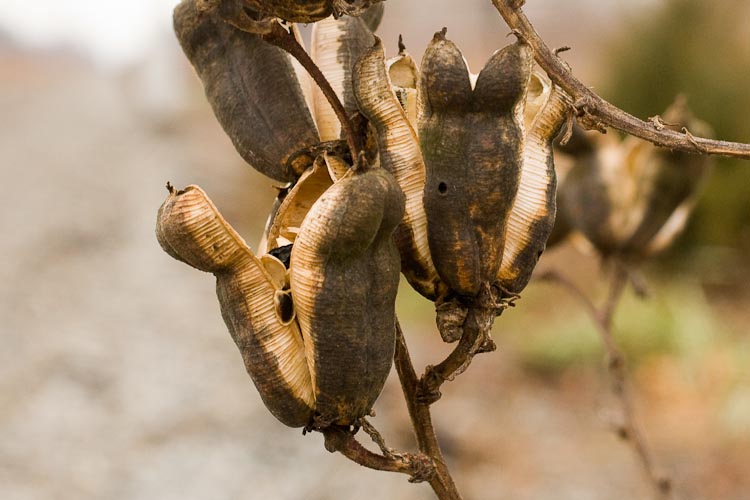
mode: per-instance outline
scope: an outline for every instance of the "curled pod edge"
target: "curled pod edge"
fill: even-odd
[[[158,213],[156,234],[161,247],[172,256],[200,270],[214,274],[223,319],[242,355],[247,371],[259,392],[264,403],[276,418],[288,426],[299,427],[309,425],[314,415],[314,393],[297,322],[292,320],[289,298],[282,291],[282,280],[278,274],[279,262],[267,255],[258,259],[232,227],[225,221],[207,195],[198,186],[189,186],[181,191],[172,190]]]
[[[405,214],[395,233],[395,239],[401,255],[401,270],[411,285],[422,295],[433,301],[448,291],[440,279],[431,258],[428,237],[427,217],[423,205],[423,196],[425,181],[425,168],[416,134],[412,128],[401,105],[393,91],[390,79],[386,70],[385,57],[381,41],[376,36],[376,42],[355,64],[353,72],[353,88],[360,110],[376,129],[381,166],[393,175],[405,196]]]

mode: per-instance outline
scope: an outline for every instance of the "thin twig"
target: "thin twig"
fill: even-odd
[[[339,121],[351,152],[352,159],[355,165],[359,162],[361,148],[353,126],[342,103],[326,78],[316,64],[290,31],[285,30],[280,24],[275,24],[271,33],[263,35],[263,39],[283,49],[296,59],[308,73],[320,89],[333,109]]]
[[[398,453],[392,453],[388,456],[379,455],[370,451],[360,444],[348,429],[334,426],[323,429],[325,448],[330,452],[339,452],[349,459],[362,466],[376,470],[401,473],[409,475],[411,483],[425,481],[433,475],[433,468],[432,461],[426,456],[422,454]]]
[[[611,282],[606,301],[599,310],[587,295],[571,280],[559,273],[552,271],[543,272],[539,278],[544,281],[555,282],[564,287],[583,304],[593,320],[602,339],[607,355],[607,364],[610,375],[611,389],[620,407],[622,422],[616,429],[617,436],[630,443],[640,462],[657,499],[671,499],[672,484],[669,478],[656,472],[654,460],[638,421],[629,384],[629,377],[624,357],[613,335],[613,318],[629,279],[627,269],[619,263],[615,262]]]
[[[490,332],[499,308],[490,286],[485,286],[470,306],[462,327],[462,335],[457,345],[444,361],[436,365],[428,366],[419,382],[417,394],[418,400],[423,403],[432,404],[441,398],[440,386],[445,382],[452,380],[466,370],[476,354],[494,350],[495,346],[490,337]]]
[[[687,131],[679,132],[641,120],[623,111],[602,98],[574,77],[569,68],[543,41],[520,7],[523,2],[516,0],[491,0],[509,27],[534,49],[536,61],[552,80],[572,97],[579,123],[585,128],[603,131],[608,126],[646,140],[660,146],[674,150],[732,157],[750,160],[750,144],[707,139],[694,136]]]
[[[419,449],[423,454],[430,458],[434,467],[434,474],[428,481],[439,500],[461,500],[461,496],[457,489],[443,456],[439,446],[432,421],[429,404],[421,403],[417,400],[417,394],[419,383],[401,327],[397,321],[396,326],[396,346],[394,361]]]

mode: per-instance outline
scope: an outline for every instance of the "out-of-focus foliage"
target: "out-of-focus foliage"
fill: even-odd
[[[750,77],[750,3],[744,0],[723,0],[712,2],[697,0],[670,0],[660,7],[640,12],[607,51],[609,67],[602,67],[603,83],[596,88],[603,96],[622,108],[642,118],[652,116],[668,105],[677,93],[684,92],[696,116],[711,124],[718,138],[743,142],[750,141],[750,93],[748,89]],[[746,265],[750,264],[750,163],[721,159],[685,233],[670,256],[674,257],[694,246],[729,247],[733,249],[723,261],[727,270],[733,268],[739,258]]]

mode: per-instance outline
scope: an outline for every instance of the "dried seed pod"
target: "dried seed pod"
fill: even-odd
[[[343,15],[354,16],[364,15],[371,5],[383,0],[241,0],[246,7],[258,13],[262,16],[270,16],[297,23],[309,23],[319,21],[333,14],[337,18]]]
[[[381,169],[373,169],[367,172],[350,172],[324,193],[312,208],[303,223],[292,250],[291,263],[291,283],[297,314],[304,339],[315,393],[318,423],[350,424],[357,418],[368,414],[384,383],[390,369],[395,345],[395,300],[399,277],[399,255],[392,238],[393,232],[403,215],[404,205],[403,196],[391,175]]]
[[[430,252],[440,276],[457,294],[475,296],[483,284],[494,282],[501,263],[506,225],[520,180],[524,137],[523,131],[522,100],[526,93],[531,73],[532,55],[529,47],[520,41],[495,53],[478,76],[476,87],[472,89],[468,70],[460,51],[442,32],[436,34],[423,57],[419,90],[422,112],[419,118],[419,134],[426,170],[424,204],[428,223]]]
[[[288,165],[287,161],[292,154],[319,142],[314,123],[305,103],[304,97],[288,55],[282,50],[263,41],[259,36],[241,31],[222,21],[215,10],[199,8],[197,0],[183,0],[174,10],[174,26],[181,46],[203,83],[206,95],[217,118],[241,156],[252,166],[266,175],[280,181],[290,181],[297,177],[308,165]]]
[[[357,59],[374,43],[374,36],[362,18],[345,17],[340,19],[328,18],[314,25],[312,31],[311,56],[329,82],[344,106],[349,116],[358,110],[352,91],[352,68]],[[313,90],[314,113],[321,140],[326,141],[339,139],[341,135],[341,124],[321,90],[316,86]]]
[[[446,292],[447,288],[438,275],[431,258],[427,232],[427,218],[422,201],[425,182],[425,168],[416,135],[392,89],[392,84],[386,71],[385,58],[381,41],[376,36],[376,42],[356,63],[353,74],[354,93],[361,111],[370,121],[377,131],[381,165],[394,176],[406,198],[406,207],[404,217],[395,234],[396,242],[401,255],[401,268],[408,281],[419,293],[431,300],[435,300]]]
[[[226,222],[202,190],[194,185],[178,192],[172,189],[158,215],[156,235],[164,250],[177,259],[216,276],[217,290],[223,317],[244,358],[246,367],[268,408],[285,425],[323,427],[332,424],[350,425],[369,413],[390,371],[395,342],[395,298],[398,285],[399,259],[392,235],[403,214],[403,197],[391,175],[379,168],[367,172],[350,172],[329,188],[313,203],[295,235],[288,272],[284,263],[271,253],[257,258],[236,232]],[[312,171],[305,188],[291,191],[279,209],[278,219],[296,224],[302,202],[284,204],[292,196],[309,197],[316,173]]]
[[[163,249],[173,257],[203,271],[214,273],[223,318],[244,359],[246,368],[266,405],[274,416],[287,425],[295,427],[308,425],[313,416],[315,398],[299,326],[295,321],[290,321],[289,299],[277,295],[283,288],[278,277],[278,269],[266,255],[259,260],[223,218],[205,193],[198,186],[190,186],[180,191],[172,190],[159,211],[156,231],[158,240]]]
[[[616,255],[629,259],[641,259],[667,246],[683,227],[696,200],[698,191],[709,169],[711,159],[705,156],[665,150],[634,138],[630,137],[621,142],[615,139],[599,139],[588,147],[579,148],[574,152],[576,163],[561,189],[559,204],[566,217],[594,246],[603,256]],[[711,130],[707,125],[693,117],[682,100],[678,100],[664,115],[665,122],[673,123],[676,130],[684,126],[704,136],[711,136]]]
[[[556,182],[552,151],[552,142],[563,124],[570,100],[562,90],[548,82],[542,74],[533,74],[524,112],[526,133],[523,150],[523,164],[519,186],[507,224],[503,256],[497,279],[502,288],[512,294],[519,294],[528,282],[554,225],[556,210]]]

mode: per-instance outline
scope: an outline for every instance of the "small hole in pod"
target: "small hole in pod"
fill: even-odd
[[[295,313],[292,298],[289,292],[280,291],[276,291],[274,297],[275,313],[282,324],[286,325],[292,322],[295,317]]]
[[[448,187],[446,183],[444,182],[440,182],[438,185],[438,189],[439,193],[444,194],[448,191]]]

